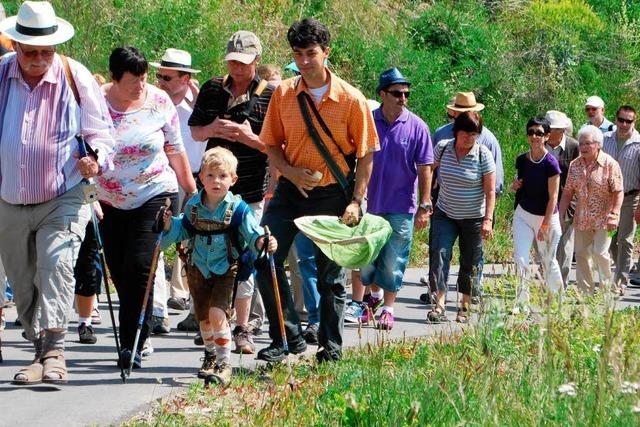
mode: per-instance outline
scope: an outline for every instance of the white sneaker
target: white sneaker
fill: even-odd
[[[146,358],[153,354],[154,350],[150,338],[147,338],[144,343],[142,348],[141,355],[142,358]]]

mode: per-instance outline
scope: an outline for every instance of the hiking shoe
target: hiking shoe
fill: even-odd
[[[352,301],[348,304],[345,310],[344,323],[358,323],[363,314],[366,307],[365,303],[359,303]]]
[[[276,363],[285,360],[284,348],[280,345],[273,343],[272,342],[269,346],[263,349],[258,352],[257,359],[272,363]],[[307,346],[306,342],[302,338],[300,340],[294,343],[289,343],[289,352],[294,354],[298,354],[302,353],[306,350]]]
[[[154,353],[154,348],[152,345],[150,337],[149,337],[144,341],[141,352],[141,356],[142,358],[146,358],[150,356],[150,355]]]
[[[131,350],[125,348],[121,351],[119,359],[117,363],[117,367],[121,369],[128,369],[131,357]],[[132,369],[138,369],[142,367],[142,359],[140,353],[136,352],[134,359]]]
[[[153,334],[166,334],[170,333],[170,328],[169,319],[164,317],[158,316],[152,316],[152,320],[151,329]]]
[[[394,324],[394,315],[386,310],[383,309],[380,316],[378,321],[377,328],[383,330],[388,330],[388,331],[392,329]]]
[[[256,349],[253,340],[252,336],[247,328],[243,326],[237,325],[232,333],[233,337],[236,347],[235,352],[242,354],[254,354]]]
[[[375,314],[377,310],[383,303],[382,299],[370,296],[362,315],[360,318],[360,322],[366,325],[374,319]]]
[[[314,344],[312,345],[318,344],[318,336],[319,324],[315,323],[316,324],[308,324],[307,327],[303,333],[303,337],[306,343],[309,344]]]
[[[324,348],[315,354],[316,359],[319,364],[329,362],[333,362],[337,361],[341,359],[341,353],[331,352]]]
[[[193,341],[195,345],[199,346],[203,346],[204,345],[204,341],[200,332],[198,331],[195,336]]]
[[[248,322],[248,326],[247,326],[251,334],[255,336],[258,336],[262,334],[262,321],[259,319],[253,319]]]
[[[189,302],[187,298],[171,297],[167,300],[167,306],[172,309],[181,311],[188,310],[189,308]]]
[[[102,322],[101,315],[97,307],[95,307],[92,309],[91,318],[91,323],[94,325],[100,325]]]
[[[86,325],[85,323],[81,323],[78,329],[79,338],[79,342],[83,344],[94,344],[97,342],[97,338],[95,334],[94,330],[91,325]]]
[[[214,374],[214,370],[216,358],[216,355],[214,351],[208,352],[205,348],[204,355],[200,360],[204,362],[201,367],[198,371],[197,378],[204,379]]]
[[[198,332],[199,330],[199,323],[195,317],[195,315],[191,313],[189,313],[186,318],[177,324],[177,329],[183,331]]]
[[[213,373],[206,378],[209,382],[213,382],[220,385],[225,386],[229,384],[231,380],[232,374],[232,366],[228,363],[221,363],[215,365],[213,369]]]
[[[629,280],[629,286],[632,287],[640,287],[640,277],[634,277]]]

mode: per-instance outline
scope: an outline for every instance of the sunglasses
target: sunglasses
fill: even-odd
[[[450,120],[455,120],[456,116],[455,116],[451,114],[447,113],[447,118]]]
[[[595,111],[599,108],[595,107],[585,107],[585,111]]]
[[[529,129],[527,131],[527,135],[530,136],[534,136],[541,137],[545,136],[545,132],[537,130]]]
[[[48,59],[52,58],[56,50],[52,49],[40,50],[28,50],[30,51],[24,50],[21,46],[20,50],[22,54],[26,57],[30,59],[34,59],[35,58],[39,55],[46,59]]]
[[[385,90],[385,92],[391,95],[396,98],[401,98],[403,95],[407,100],[410,96],[410,91],[402,91],[398,90],[388,91]]]
[[[621,123],[630,124],[631,124],[636,120],[634,119],[632,120],[619,117],[617,117],[616,120]]]
[[[158,80],[162,80],[166,82],[168,82],[172,80],[175,76],[171,76],[165,75],[158,73],[155,74],[155,75]]]

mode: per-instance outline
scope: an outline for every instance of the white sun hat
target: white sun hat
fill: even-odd
[[[179,49],[169,48],[165,50],[160,62],[150,62],[150,65],[157,68],[163,68],[186,72],[195,74],[201,71],[191,68],[192,61],[189,52]]]
[[[25,1],[20,7],[18,15],[7,18],[0,23],[0,31],[8,37],[16,42],[29,45],[44,46],[51,46],[63,43],[72,38],[74,34],[74,28],[70,23],[60,18],[56,17],[53,7],[49,2],[45,1],[36,2],[32,1]]]

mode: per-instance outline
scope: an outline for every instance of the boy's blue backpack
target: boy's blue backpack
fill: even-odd
[[[239,228],[247,213],[250,208],[248,204],[240,199],[234,211],[235,204],[231,204],[225,215],[225,219],[226,227],[206,230],[196,228],[189,217],[197,218],[197,206],[192,207],[191,215],[184,214],[182,218],[182,225],[192,239],[196,235],[209,236],[208,244],[211,245],[211,235],[224,234],[227,250],[228,261],[230,265],[238,261],[238,269],[235,282],[248,280],[253,273],[256,256],[246,243],[241,240],[240,235]],[[234,248],[240,255],[236,258],[233,253],[232,248]]]

